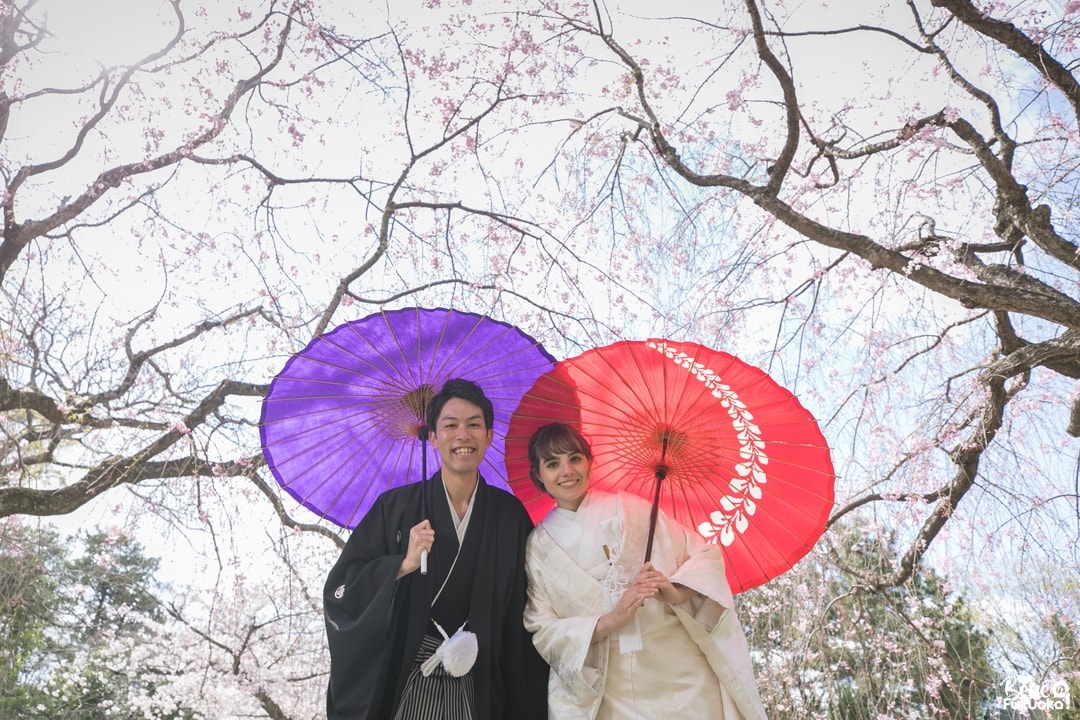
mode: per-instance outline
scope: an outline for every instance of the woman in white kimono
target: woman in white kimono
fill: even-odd
[[[754,678],[746,640],[737,617],[719,549],[660,513],[650,563],[643,563],[650,513],[650,504],[632,494],[587,493],[592,454],[588,442],[566,424],[554,423],[541,427],[531,438],[528,451],[533,482],[556,501],[556,507],[539,523],[527,542],[528,599],[524,619],[535,645],[552,668],[549,679],[549,719],[700,718],[731,720],[758,720],[766,718]]]

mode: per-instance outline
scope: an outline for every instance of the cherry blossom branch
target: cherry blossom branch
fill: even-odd
[[[955,18],[980,34],[996,41],[1013,52],[1050,83],[1061,91],[1072,107],[1075,119],[1080,123],[1080,84],[1073,73],[1046,50],[1041,43],[1036,42],[1011,23],[994,19],[982,12],[969,0],[931,0],[931,5],[948,10]]]
[[[941,490],[933,508],[896,566],[891,573],[868,582],[866,589],[871,592],[877,592],[886,588],[901,585],[912,577],[924,554],[974,483],[983,453],[992,442],[1001,426],[1005,409],[1011,396],[1005,387],[1005,378],[991,374],[983,374],[983,385],[987,393],[987,399],[977,417],[977,423],[964,442],[949,454],[956,469],[948,485]]]
[[[482,121],[504,103],[514,98],[503,95],[501,84],[495,86],[494,95],[479,112],[470,118],[462,118],[456,113],[447,122],[441,138],[420,149],[415,148],[411,126],[411,115],[412,91],[406,59],[406,51],[396,32],[390,32],[397,45],[398,55],[406,85],[404,101],[405,105],[403,129],[410,155],[395,180],[389,185],[381,213],[376,245],[359,266],[342,277],[315,325],[314,335],[322,334],[329,325],[341,304],[342,299],[348,296],[351,284],[370,271],[385,254],[389,245],[391,227],[399,210],[418,206],[410,201],[400,203],[397,199],[417,165],[425,158],[457,142],[480,125]],[[453,118],[461,118],[461,122],[455,126],[451,124]],[[465,93],[459,100],[459,108],[464,101]]]
[[[228,462],[213,462],[192,455],[177,459],[155,460],[157,456],[168,450],[214,413],[232,396],[263,397],[267,390],[266,386],[227,380],[222,382],[179,422],[135,453],[108,458],[92,467],[80,478],[58,489],[45,490],[12,486],[0,488],[0,518],[15,514],[42,515],[67,514],[105,491],[124,484],[136,484],[153,479],[192,477],[218,474],[235,475],[249,475],[265,462],[261,452],[238,461]]]
[[[22,184],[30,177],[64,166],[78,154],[86,137],[114,106],[120,92],[130,81],[135,72],[147,63],[163,57],[178,43],[184,28],[183,17],[179,8],[180,0],[171,0],[178,19],[178,28],[172,39],[161,49],[126,69],[119,77],[115,86],[110,89],[107,82],[102,82],[98,110],[80,127],[72,146],[57,159],[20,168],[14,175],[0,204],[3,215],[3,237],[0,241],[0,282],[4,278],[17,257],[34,239],[41,237],[77,217],[128,179],[180,163],[191,155],[193,149],[214,141],[227,126],[226,122],[241,99],[255,88],[281,61],[293,24],[292,14],[288,15],[276,41],[272,57],[260,66],[258,71],[236,83],[215,114],[213,124],[171,151],[136,162],[119,165],[100,172],[79,195],[65,202],[50,215],[35,220],[17,221],[15,214],[15,201]]]
[[[259,472],[246,472],[245,475],[268,500],[283,525],[292,528],[305,532],[312,532],[328,538],[340,548],[344,547],[345,541],[338,533],[320,524],[304,523],[295,520],[288,512],[278,493],[271,484],[265,481]]]

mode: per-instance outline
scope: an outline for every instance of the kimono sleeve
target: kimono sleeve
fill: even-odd
[[[660,569],[667,573],[671,581],[695,590],[700,596],[681,602],[679,607],[707,630],[711,631],[734,606],[734,599],[728,582],[722,552],[718,546],[707,543],[700,536],[674,521],[661,512],[658,516],[658,532],[664,539],[664,554],[669,556],[664,559],[669,567]]]
[[[665,532],[671,534],[673,549],[682,548],[684,558],[676,571],[669,576],[672,581],[692,588],[700,594],[674,606],[674,610],[693,641],[698,645],[727,693],[747,720],[765,720],[766,716],[759,694],[746,639],[734,606],[734,599],[727,579],[721,550],[718,546],[706,543],[699,535],[664,517]]]
[[[386,502],[381,497],[353,532],[328,576],[323,592],[324,614],[331,664],[327,700],[327,717],[367,717],[375,714],[381,701],[390,664],[394,626],[393,620],[397,573],[403,557],[397,546],[388,541],[390,533],[397,531],[388,523]]]
[[[606,670],[605,651],[607,639],[593,644],[592,637],[601,613],[562,616],[556,607],[551,580],[560,573],[547,556],[538,532],[534,532],[526,547],[526,566],[528,573],[528,598],[525,609],[524,620],[526,629],[533,633],[533,642],[541,657],[549,663],[557,681],[549,684],[549,702],[552,710],[560,706],[560,695],[568,702],[580,707],[591,705],[602,695]]]

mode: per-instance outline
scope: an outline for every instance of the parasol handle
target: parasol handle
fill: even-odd
[[[648,536],[644,562],[650,562],[658,516],[661,485],[667,474],[667,467],[661,464],[657,466],[655,473],[656,483],[654,497],[651,509]]]
[[[422,472],[421,483],[426,482],[427,477],[426,446],[428,435],[428,429],[426,425],[421,425],[418,431],[418,437],[421,441],[421,458]],[[421,550],[420,563],[420,573],[425,576],[428,572],[428,549]],[[426,517],[426,487],[422,484],[421,491],[421,513],[422,519]]]

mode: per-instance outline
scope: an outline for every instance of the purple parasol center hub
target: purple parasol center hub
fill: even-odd
[[[425,467],[438,468],[438,456],[426,441],[426,413],[429,402],[448,379],[462,377],[477,382],[492,402],[494,411],[494,437],[480,470],[489,484],[504,487],[504,437],[512,412],[535,379],[552,368],[555,361],[536,340],[512,325],[482,315],[446,309],[408,308],[377,313],[339,326],[312,340],[304,350],[290,358],[273,381],[263,404],[260,432],[267,465],[283,489],[311,511],[343,527],[354,528],[382,491],[421,480]]]

